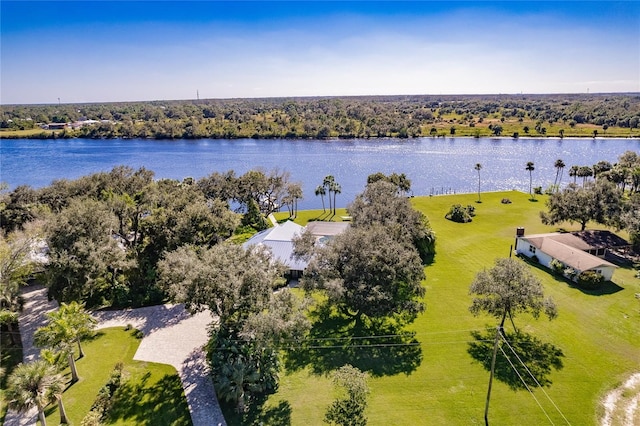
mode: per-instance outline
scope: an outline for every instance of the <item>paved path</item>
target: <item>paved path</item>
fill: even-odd
[[[208,339],[208,326],[214,320],[209,312],[202,312],[192,316],[185,310],[183,305],[159,305],[149,307],[120,311],[97,312],[93,315],[99,320],[98,328],[104,328],[131,325],[135,328],[142,331],[144,336],[134,357],[135,360],[169,364],[176,368],[182,383],[194,426],[226,425],[216,397],[214,386],[209,376],[209,371],[203,348]]]
[[[227,426],[219,407],[214,388],[210,378],[203,347],[208,338],[207,329],[213,318],[207,311],[191,316],[182,305],[159,305],[136,309],[98,312],[93,315],[99,320],[98,328],[104,328],[130,325],[142,331],[144,336],[134,357],[135,360],[163,363],[175,366],[182,383],[194,426]],[[57,304],[47,300],[46,289],[40,286],[30,286],[23,289],[25,307],[19,318],[24,362],[28,362],[37,358],[40,350],[33,345],[33,332],[45,324],[45,313],[56,309]],[[12,410],[5,417],[5,426],[36,425],[37,411],[33,410],[23,414],[19,414]]]

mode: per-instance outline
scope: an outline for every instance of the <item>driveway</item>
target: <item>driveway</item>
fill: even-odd
[[[134,358],[136,360],[169,364],[176,368],[182,383],[194,426],[226,426],[209,373],[203,348],[208,339],[207,328],[214,318],[206,311],[191,316],[182,305],[159,305],[135,309],[97,312],[93,314],[98,320],[98,328],[118,327],[130,325],[142,331],[143,338]],[[35,360],[38,356],[40,350],[33,345],[33,334],[36,329],[44,325],[46,320],[45,314],[56,309],[58,304],[47,300],[46,288],[39,286],[29,286],[22,289],[22,294],[25,299],[24,309],[19,318],[24,362]],[[21,414],[11,410],[5,418],[5,426],[35,425],[37,418],[36,410]]]

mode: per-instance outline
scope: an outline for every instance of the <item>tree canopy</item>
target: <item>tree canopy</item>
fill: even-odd
[[[571,223],[576,222],[580,224],[583,231],[589,221],[593,221],[605,225],[615,225],[619,223],[622,206],[622,192],[611,182],[600,180],[596,182],[589,182],[584,187],[573,184],[569,184],[564,190],[552,193],[547,200],[548,212],[540,212],[541,219],[544,224],[553,225],[567,221]]]
[[[367,227],[351,227],[325,245],[316,247],[301,284],[306,290],[325,289],[329,299],[345,313],[356,318],[363,316],[374,318],[394,316],[412,319],[425,308],[422,300],[425,290],[421,283],[425,276],[417,250],[410,244],[399,240],[384,225],[374,224]]]
[[[371,175],[376,177],[366,185],[364,192],[355,197],[354,201],[346,208],[352,217],[352,226],[356,228],[364,228],[374,225],[381,225],[397,239],[408,242],[414,246],[423,260],[435,253],[436,236],[426,216],[413,208],[409,200],[401,194],[407,186],[407,179],[399,179],[403,184],[392,182],[385,178],[378,178],[378,175]]]
[[[542,311],[549,319],[553,319],[557,314],[555,305],[550,298],[544,299],[542,284],[527,268],[526,264],[517,258],[498,258],[492,268],[478,272],[470,287],[470,294],[474,296],[470,308],[471,313],[477,315],[484,312],[499,319],[502,328],[508,315],[512,321],[515,314],[527,312],[537,318]]]

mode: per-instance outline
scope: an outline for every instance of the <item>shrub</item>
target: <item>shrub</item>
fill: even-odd
[[[552,259],[550,263],[551,268],[556,275],[561,275],[563,274],[565,269],[565,265],[560,261],[556,259]]]
[[[113,395],[120,386],[122,382],[123,366],[123,362],[118,362],[112,371],[109,379],[105,385],[100,389],[88,415],[83,419],[82,424],[88,426],[99,425],[101,420],[103,420],[107,415],[110,408],[111,408]]]
[[[501,201],[502,204],[509,204],[513,202],[511,200],[507,198],[503,198]]]
[[[534,187],[534,194],[541,195],[542,193],[542,187],[540,186],[536,187]]]
[[[538,259],[537,255],[534,255],[530,258],[533,263],[539,263],[539,257]]]
[[[101,419],[101,415],[99,412],[91,410],[84,418],[83,418],[80,425],[83,426],[101,426],[102,424]]]
[[[578,275],[577,283],[579,287],[589,290],[597,289],[604,281],[604,277],[600,274],[594,271],[584,271]]]
[[[574,280],[576,275],[576,270],[570,267],[567,267],[563,272],[564,276],[572,280]]]
[[[452,205],[449,211],[445,216],[445,218],[459,223],[467,223],[472,221],[472,216],[475,215],[471,206],[463,207],[459,204],[454,204],[456,205]],[[471,207],[472,211],[470,213],[469,209]]]

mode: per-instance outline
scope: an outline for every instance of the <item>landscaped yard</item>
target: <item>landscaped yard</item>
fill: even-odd
[[[126,330],[121,327],[99,330],[95,338],[82,344],[86,356],[77,361],[77,366],[80,380],[68,388],[63,395],[63,401],[71,424],[78,425],[91,408],[101,387],[106,384],[113,369],[118,362],[124,363],[124,382],[114,396],[114,403],[105,424],[116,425],[144,425],[155,426],[160,425],[187,426],[191,425],[191,420],[181,383],[175,368],[169,365],[135,361],[133,357],[140,343],[139,339],[135,337],[135,330]],[[57,406],[51,405],[46,411],[48,424],[59,424],[59,417]]]
[[[306,364],[298,359],[295,371],[282,372],[279,392],[269,399],[266,407],[278,407],[283,416],[290,416],[293,425],[321,425],[326,408],[334,398],[327,374],[329,366],[352,362],[366,365],[387,364],[385,368],[375,367],[376,376],[370,379],[371,393],[367,412],[370,425],[442,424],[453,425],[484,424],[483,416],[489,373],[481,364],[492,354],[472,336],[472,332],[484,333],[486,327],[495,328],[496,320],[487,316],[473,317],[468,310],[471,300],[469,286],[478,271],[492,266],[495,258],[509,256],[517,227],[524,226],[527,234],[554,231],[556,227],[541,225],[538,212],[545,209],[545,196],[537,196],[538,202],[529,202],[529,194],[514,192],[482,193],[482,203],[476,203],[477,194],[413,198],[414,205],[428,216],[438,238],[434,262],[426,267],[426,311],[409,327],[420,346],[407,346],[405,351],[393,349],[395,357],[388,357],[381,348],[357,348],[347,352],[319,348]],[[550,382],[544,393],[539,389],[533,392],[538,401],[523,387],[512,388],[500,380],[494,381],[489,414],[491,424],[550,424],[547,414],[554,424],[595,425],[602,411],[600,400],[606,392],[640,369],[640,302],[634,295],[640,292],[640,281],[631,269],[617,269],[613,282],[597,293],[584,292],[532,265],[531,271],[542,280],[546,294],[552,296],[558,307],[559,316],[556,320],[535,319],[527,315],[516,316],[515,323],[520,330],[561,350],[561,368],[544,375]],[[448,221],[444,217],[450,206],[458,204],[475,206],[477,215],[471,223],[461,224]],[[323,212],[300,212],[298,222],[302,224]],[[476,359],[469,354],[470,343],[478,343],[474,352]],[[501,204],[502,198],[510,198],[512,204]],[[511,375],[510,379],[517,386],[517,376]],[[505,330],[513,332],[509,322]],[[567,224],[564,229],[578,229]],[[588,228],[599,228],[594,223]]]

